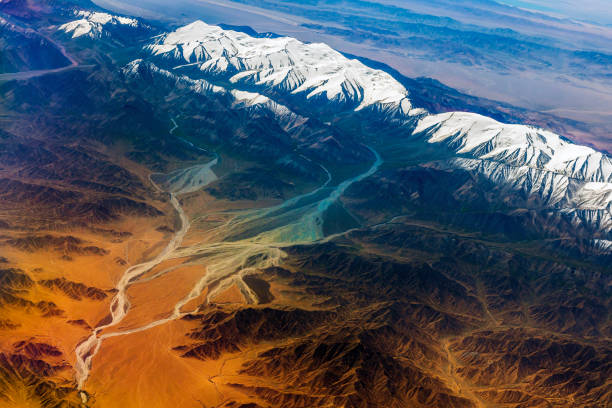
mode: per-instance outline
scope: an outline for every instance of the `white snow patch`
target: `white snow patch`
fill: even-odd
[[[355,59],[349,59],[325,44],[319,43],[306,44],[290,37],[270,38],[255,38],[243,33],[230,30],[224,30],[217,26],[209,25],[201,21],[197,21],[161,36],[145,48],[154,55],[174,59],[183,64],[188,63],[199,62],[201,71],[232,74],[230,81],[234,83],[244,82],[265,87],[272,87],[295,94],[304,94],[305,98],[323,97],[331,101],[352,103],[356,105],[355,110],[361,110],[367,107],[378,106],[399,112],[404,115],[423,114],[423,109],[413,109],[406,89],[386,72],[369,68]]]
[[[75,16],[80,17],[79,19],[63,24],[58,29],[72,35],[72,38],[87,36],[91,38],[97,38],[102,37],[104,26],[109,25],[120,25],[133,27],[137,27],[142,24],[136,19],[113,15],[102,12],[94,12],[82,10],[75,11]]]
[[[232,90],[231,92],[235,99],[239,102],[243,102],[249,105],[264,104],[270,102],[269,98],[260,94],[256,93],[249,92],[237,90]]]
[[[509,185],[528,194],[537,196],[552,209],[560,210],[572,217],[605,231],[612,230],[612,161],[610,157],[589,147],[575,144],[552,132],[530,126],[500,123],[491,118],[472,113],[460,112],[450,112],[422,118],[414,131],[415,135],[423,135],[429,143],[441,143],[461,156],[448,162],[450,166],[481,173],[496,183]]]

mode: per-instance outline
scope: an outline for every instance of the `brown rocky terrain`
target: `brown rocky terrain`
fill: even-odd
[[[502,408],[612,407],[612,269],[612,255],[590,245],[594,232],[542,209],[541,202],[465,170],[450,170],[439,164],[447,152],[408,138],[412,124],[383,123],[371,112],[326,112],[323,106],[303,108],[309,119],[293,129],[266,108],[234,104],[228,96],[195,92],[186,77],[173,77],[143,65],[135,78],[127,76],[123,68],[140,51],[124,37],[103,45],[54,36],[80,64],[74,69],[0,83],[0,407],[219,407],[236,408],[375,407]],[[70,7],[93,7],[89,2],[3,2],[0,10],[48,36],[50,28],[71,18]],[[214,161],[215,179],[204,185],[179,173]],[[374,146],[385,162],[370,175],[341,190],[337,187],[368,169],[374,156],[362,143]],[[461,94],[433,101],[424,89],[416,99],[440,110],[460,102]],[[315,212],[334,191],[339,197],[322,212]],[[93,338],[100,347],[80,348]],[[188,185],[188,192],[171,191],[177,185]]]

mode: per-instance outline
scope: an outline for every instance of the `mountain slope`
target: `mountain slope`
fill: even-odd
[[[299,95],[305,99],[322,99],[352,107],[356,110],[372,107],[414,115],[422,112],[411,106],[406,90],[389,75],[381,71],[372,69],[355,60],[350,60],[323,43],[306,44],[290,37],[264,38],[252,37],[243,33],[205,24],[200,20],[158,37],[145,48],[154,56],[158,57],[174,67],[195,67],[205,73],[228,77],[231,83],[252,85],[258,87],[268,87],[278,91]]]
[[[495,182],[508,185],[531,196],[537,196],[548,207],[568,214],[577,221],[585,223],[597,231],[607,233],[612,230],[612,158],[589,147],[577,145],[551,132],[523,125],[507,125],[477,114],[456,112],[424,117],[413,132],[416,136],[423,137],[430,143],[441,143],[456,153],[460,157],[449,161],[448,165],[481,173]]]
[[[76,17],[80,17],[79,19],[60,25],[59,30],[63,31],[69,34],[74,38],[85,36],[92,38],[99,38],[103,35],[109,35],[105,32],[109,27],[118,26],[125,26],[135,30],[145,26],[136,19],[119,16],[115,16],[107,13],[99,12],[93,12],[82,10],[76,10],[74,13]]]
[[[75,67],[0,82],[3,118],[0,132],[0,406],[97,407],[352,408],[552,408],[609,406],[612,401],[612,268],[612,247],[605,221],[610,158],[541,129],[500,123],[471,113],[427,114],[392,76],[338,54],[326,46],[195,23],[161,35],[110,19],[84,0],[48,0],[42,12],[23,25],[46,34],[79,62]],[[57,28],[85,19],[70,31]],[[29,0],[11,0],[34,6]]]
[[[612,158],[591,148],[575,144],[549,131],[526,126],[503,124],[481,115],[459,112],[430,115],[423,109],[413,107],[407,90],[391,76],[383,71],[367,67],[358,61],[349,59],[324,44],[306,44],[288,37],[260,38],[197,21],[160,36],[144,47],[151,55],[151,60],[194,78],[207,78],[234,87],[253,89],[273,99],[286,99],[304,113],[317,112],[333,116],[348,106],[357,113],[365,109],[373,114],[368,120],[388,122],[400,135],[408,131],[425,142],[442,144],[458,157],[441,165],[460,168],[484,175],[497,184],[508,186],[538,200],[545,207],[562,213],[574,222],[582,224],[593,233],[609,234],[612,230]],[[414,129],[415,118],[420,120]]]
[[[0,45],[0,73],[9,73],[23,71],[59,68],[70,65],[72,61],[69,60],[59,47],[47,38],[30,29],[22,27],[12,23],[0,16],[0,32],[1,36]]]

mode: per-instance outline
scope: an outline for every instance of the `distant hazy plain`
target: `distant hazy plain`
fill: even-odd
[[[499,0],[499,3],[510,5],[530,10],[539,11],[561,17],[579,19],[609,26],[612,25],[612,8],[609,0]]]

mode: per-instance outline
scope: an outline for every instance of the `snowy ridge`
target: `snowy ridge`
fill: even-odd
[[[280,104],[265,96],[258,93],[249,92],[237,90],[232,90],[231,93],[234,98],[237,105],[241,105],[255,109],[259,108],[267,110],[275,114],[277,121],[286,132],[302,125],[308,121],[308,118],[296,114],[285,106]]]
[[[612,231],[612,161],[610,157],[591,148],[572,143],[551,132],[529,126],[502,124],[490,118],[471,113],[451,112],[422,118],[414,131],[414,135],[423,135],[429,143],[442,143],[462,157],[448,161],[450,167],[461,168],[483,174],[496,183],[508,185],[529,195],[535,195],[546,205],[589,225],[604,231]]]
[[[197,66],[202,71],[209,74],[228,76],[232,83],[253,85],[303,96],[307,99],[320,96],[332,102],[354,104],[357,111],[371,106],[380,110],[398,112],[404,115],[415,115],[423,113],[423,109],[414,109],[409,101],[407,90],[387,73],[370,68],[356,60],[350,60],[325,44],[319,43],[305,44],[291,37],[269,38],[256,38],[240,32],[225,30],[217,26],[208,25],[200,20],[158,37],[145,48],[154,56],[160,57],[180,68],[187,66]]]
[[[171,32],[156,37],[144,48],[152,55],[151,59],[170,67],[172,71],[200,75],[251,90],[258,89],[258,94],[235,89],[223,91],[231,94],[236,105],[273,112],[283,120],[285,129],[298,126],[306,120],[269,98],[279,92],[302,97],[304,102],[315,100],[349,105],[355,112],[367,108],[387,120],[399,120],[399,126],[419,121],[413,133],[431,143],[443,144],[458,156],[445,164],[482,174],[497,184],[507,185],[527,195],[530,200],[570,218],[572,222],[606,233],[612,232],[612,158],[589,147],[575,144],[549,131],[522,125],[504,124],[478,114],[457,112],[429,115],[425,110],[413,108],[406,89],[387,73],[368,67],[356,60],[349,59],[322,43],[306,44],[290,37],[260,38],[197,21]],[[182,76],[180,81],[192,81],[207,90],[210,84]]]
[[[68,34],[72,34],[72,38],[76,38],[84,36],[95,39],[103,36],[105,26],[125,26],[135,28],[146,27],[136,19],[108,14],[103,12],[94,12],[82,10],[76,10],[74,13],[79,19],[60,25],[59,30]]]
[[[141,59],[137,59],[126,65],[123,69],[123,74],[129,79],[139,79],[146,75],[159,75],[165,77],[170,80],[175,82],[176,86],[190,89],[192,91],[203,95],[218,94],[223,94],[228,93],[226,89],[220,86],[215,85],[203,79],[194,80],[186,76],[178,76],[166,70],[162,69],[151,63],[144,61]]]
[[[309,119],[296,114],[284,105],[280,104],[261,94],[234,89],[228,90],[225,88],[211,83],[203,79],[192,79],[184,75],[177,75],[169,71],[160,68],[152,63],[139,59],[131,62],[122,69],[125,76],[131,79],[139,79],[146,75],[157,75],[162,76],[174,82],[176,87],[185,88],[202,95],[223,94],[231,97],[235,106],[250,109],[261,109],[271,112],[275,117],[279,124],[287,131],[302,125]]]
[[[271,100],[267,97],[257,93],[243,91],[237,90],[232,90],[231,92],[237,102],[240,102],[250,106],[261,104],[268,104]]]
[[[594,248],[600,251],[605,253],[608,252],[612,252],[612,240],[598,239],[593,239],[592,242]]]
[[[562,138],[557,134],[530,126],[503,124],[485,116],[463,112],[452,112],[424,117],[420,121],[413,133],[420,133],[426,131],[430,134],[429,143],[443,142],[458,153],[484,159],[489,159],[513,165],[525,165],[546,170],[582,180],[598,182],[612,182],[612,158],[589,147],[575,144]]]

